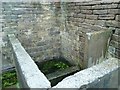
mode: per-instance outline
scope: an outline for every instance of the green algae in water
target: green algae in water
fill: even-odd
[[[17,79],[16,71],[15,70],[11,70],[13,71],[10,71],[3,73],[1,78],[2,80],[2,88],[8,87],[9,86],[14,85],[18,82]]]
[[[41,63],[38,64],[39,69],[46,75],[47,74],[53,73],[54,72],[58,70],[63,70],[69,67],[70,67],[70,65],[62,61],[58,60],[51,60]]]

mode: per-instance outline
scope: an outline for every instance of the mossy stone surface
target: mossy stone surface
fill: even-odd
[[[69,65],[68,63],[61,60],[51,60],[37,64],[39,68],[45,75],[48,74],[55,72],[58,70],[63,70],[69,67],[70,67],[70,63]]]

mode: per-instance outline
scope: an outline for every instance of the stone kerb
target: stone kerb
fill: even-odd
[[[20,82],[20,87],[25,88],[46,88],[46,89],[51,87],[50,83],[45,76],[38,68],[36,64],[34,62],[29,55],[22,46],[18,39],[16,38],[14,34],[12,34],[10,35],[9,33],[8,37],[10,42],[12,46],[13,51],[15,58],[15,65],[17,70],[18,78]]]

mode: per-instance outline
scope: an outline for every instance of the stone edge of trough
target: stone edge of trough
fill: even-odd
[[[15,56],[15,60],[14,61],[18,76],[18,78],[20,81],[21,87],[24,88],[51,88],[51,85],[49,81],[44,74],[40,71],[35,63],[29,55],[25,50],[19,41],[15,36],[14,34],[9,34],[8,36],[10,44],[12,44],[9,46],[12,46],[13,54]]]
[[[106,60],[99,64],[83,70],[78,72],[73,75],[69,76],[65,78],[55,86],[51,88],[54,88],[52,89],[59,88],[81,88],[85,87],[84,88],[88,87],[89,89],[89,85],[92,83],[95,83],[97,80],[98,84],[101,80],[101,79],[105,79],[106,76],[111,74],[112,73],[117,72],[115,71],[120,72],[118,71],[120,67],[118,64],[118,63],[120,60],[116,58],[110,58]],[[112,81],[112,85],[114,82],[115,81]],[[116,89],[118,87],[117,85]],[[117,80],[116,82],[118,83]],[[110,88],[112,87],[107,87]]]

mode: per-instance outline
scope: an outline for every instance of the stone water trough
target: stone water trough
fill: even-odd
[[[18,50],[18,52],[21,52],[21,54],[19,53],[19,54],[17,57],[17,52],[14,52],[16,54],[12,54],[16,56],[13,57],[16,57],[15,64],[18,72],[19,72],[18,75],[20,72],[19,71],[22,71],[21,74],[25,74],[23,73],[27,71],[24,71],[20,70],[20,67],[23,66],[26,68],[30,66],[31,68],[32,66],[33,70],[29,68],[28,69],[28,76],[31,73],[33,77],[30,78],[33,78],[35,76],[36,81],[38,76],[40,81],[41,81],[40,78],[44,79],[42,84],[44,85],[45,83],[46,85],[51,83],[52,86],[56,85],[57,83],[67,76],[71,75],[79,71],[80,69],[80,67],[70,64],[68,61],[61,57],[62,58],[55,58],[57,59],[41,62],[34,62],[32,59],[24,49],[20,43],[18,39],[16,39],[14,35],[9,35],[12,46],[13,46],[14,44],[16,49],[14,50]],[[26,87],[25,82],[22,82],[25,80],[23,75],[22,78],[20,74],[20,79],[19,77],[21,83],[20,84],[21,87]],[[50,68],[47,67],[52,64],[53,64],[57,65],[62,64],[63,68],[62,66],[60,70],[59,66],[51,66]],[[40,75],[38,71],[37,71],[38,69],[42,71]],[[21,60],[19,61],[21,62],[17,61],[19,57],[23,60]],[[28,59],[32,61],[27,61]],[[41,86],[40,86],[42,88],[46,88]],[[45,71],[46,69],[49,68],[47,69],[49,70]],[[20,48],[22,50],[19,50]],[[36,69],[34,68],[35,66],[36,68]],[[45,68],[46,68],[45,70],[44,69]],[[27,58],[24,58],[25,57]],[[23,62],[25,63],[22,63]]]
[[[55,57],[53,61],[57,61],[57,60],[64,63],[65,65],[70,66],[62,70],[57,70],[51,73],[47,73],[47,74],[42,71],[42,65],[43,65],[51,60],[40,62],[35,62],[26,51],[14,34],[10,34],[8,35],[10,46],[11,48],[12,46],[13,53],[13,57],[15,58],[14,62],[16,69],[20,86],[22,88],[44,88],[48,89],[55,88],[76,88],[76,89],[80,88],[84,89],[89,88],[96,88],[100,87],[103,88],[107,88],[109,87],[114,88],[118,86],[118,82],[116,82],[118,79],[118,72],[119,68],[118,63],[118,59],[114,58],[107,59],[106,57],[106,53],[111,31],[105,31],[105,29],[103,33],[103,31],[91,32],[86,32],[85,37],[86,35],[85,41],[87,48],[86,53],[87,54],[83,57],[87,60],[83,61],[79,61],[77,64],[73,64],[67,60],[63,57],[56,58]],[[102,53],[101,55],[101,53],[95,57],[95,53],[97,49],[94,49],[94,47],[97,48],[99,48],[99,44],[104,48],[98,49],[100,53],[101,51]],[[95,38],[97,35],[97,40],[99,40],[104,37],[104,41],[95,43],[96,39]],[[96,64],[94,61],[95,58],[99,58],[98,59]],[[63,36],[61,36],[64,40],[65,33],[63,33]],[[82,67],[80,62],[81,62],[85,65],[83,66]],[[106,37],[106,32],[109,32]],[[93,48],[94,50],[92,51]],[[91,51],[92,53],[89,52]],[[75,62],[76,63],[76,59]]]

